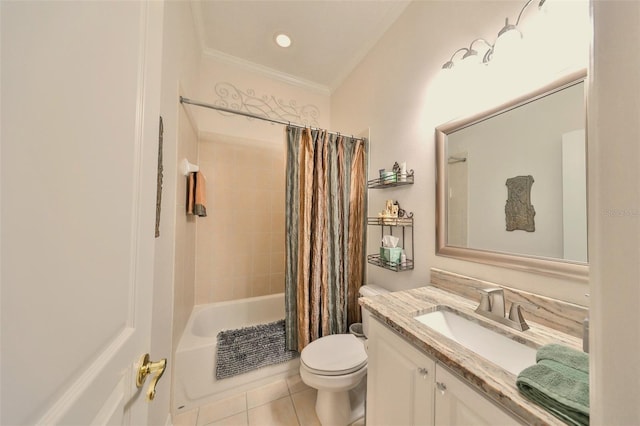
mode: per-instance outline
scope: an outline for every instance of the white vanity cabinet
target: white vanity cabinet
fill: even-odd
[[[366,421],[367,426],[412,425],[434,425],[433,411],[435,376],[435,362],[405,341],[380,322],[373,318],[369,321]]]
[[[516,420],[476,391],[435,361],[414,347],[375,318],[371,318],[369,325],[366,421],[367,426],[410,425],[519,425]]]
[[[435,425],[465,426],[472,425],[476,426],[521,425],[516,420],[470,387],[439,364],[436,368],[435,387]]]

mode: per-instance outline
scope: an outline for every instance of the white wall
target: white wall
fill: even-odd
[[[288,105],[293,103],[292,114],[284,119],[294,123],[307,124],[301,121],[306,117],[298,118],[293,111],[313,110],[318,112],[314,126],[329,127],[330,123],[329,102],[329,93],[303,85],[282,80],[279,73],[270,74],[257,72],[245,66],[242,62],[232,63],[215,56],[204,54],[200,65],[198,95],[203,102],[225,106],[231,109],[277,118],[277,113],[282,115],[287,108],[279,108],[277,104]],[[188,107],[193,114],[197,123],[200,137],[206,138],[213,134],[226,135],[238,138],[277,144],[284,144],[284,126],[241,116],[228,114],[204,108]],[[216,93],[216,86],[223,90]],[[226,96],[225,90],[229,90],[229,96]]]
[[[173,355],[194,304],[194,283],[195,223],[189,223],[184,213],[185,195],[184,176],[180,175],[177,165],[180,159],[189,151],[193,153],[191,158],[195,159],[197,151],[197,136],[178,101],[180,88],[190,89],[195,86],[200,50],[196,38],[189,2],[166,1],[164,14],[161,113],[164,122],[163,157],[164,172],[160,229],[160,237],[156,239],[152,344],[151,353],[152,359],[169,358],[168,368],[158,386],[156,397],[150,408],[149,424],[164,424],[170,406]]]
[[[588,151],[589,177],[589,245],[591,264],[591,390],[591,425],[640,425],[640,365],[637,360],[640,349],[640,216],[640,119],[640,58],[636,55],[628,55],[629,49],[637,51],[640,44],[640,1],[594,1],[595,38],[591,74],[592,84],[589,101]]]
[[[207,177],[206,197],[210,204],[205,218],[198,218],[197,229],[195,289],[196,305],[284,292],[285,277],[285,147],[280,137],[279,143],[235,138],[220,134],[213,140],[200,140],[198,149],[200,170]]]
[[[415,213],[415,270],[397,273],[368,265],[367,281],[396,290],[421,286],[429,283],[429,268],[436,267],[585,305],[586,284],[435,256],[435,157],[434,130],[436,126],[478,110],[502,103],[512,97],[526,93],[568,72],[587,65],[589,35],[584,30],[588,23],[586,2],[547,2],[549,9],[547,15],[539,15],[535,9],[527,10],[522,26],[525,36],[523,50],[529,56],[496,52],[496,57],[485,73],[442,72],[440,68],[456,49],[467,46],[476,38],[481,36],[493,42],[507,15],[513,21],[523,4],[517,1],[472,1],[438,2],[419,1],[411,4],[364,60],[334,93],[331,100],[332,126],[341,130],[356,132],[367,127],[371,128],[370,176],[377,174],[378,169],[391,167],[394,161],[407,161],[407,167],[415,169],[416,177],[414,186],[395,189],[369,191],[369,213],[380,211],[386,198],[398,199],[402,207]],[[368,253],[375,252],[379,243],[379,230],[369,226]],[[568,32],[562,25],[575,28],[576,32]]]

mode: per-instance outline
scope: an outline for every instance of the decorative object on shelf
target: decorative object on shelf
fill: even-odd
[[[535,210],[531,202],[531,188],[534,181],[532,175],[526,176],[519,176],[507,179],[506,184],[508,191],[508,198],[505,205],[506,227],[506,231],[523,230],[529,232],[535,232],[535,221],[534,223]]]
[[[380,173],[380,177],[383,184],[387,184],[394,183],[397,181],[397,177],[394,171],[386,171],[385,169],[381,169]]]
[[[405,217],[409,218],[413,217],[413,213],[411,212],[407,213],[404,209],[400,208],[399,202],[398,201],[394,201],[394,204],[397,206],[398,210],[398,217],[401,218]]]
[[[406,170],[406,163],[402,162],[399,166],[399,172],[397,173],[393,171],[386,171],[386,169],[379,169],[379,178],[374,179],[367,181],[367,186],[369,189],[386,188],[404,185],[413,184],[414,182],[414,170]]]
[[[378,214],[379,217],[388,218],[397,218],[398,216],[398,209],[395,204],[393,200],[386,200],[386,204],[384,210]]]
[[[318,126],[318,121],[320,113],[318,107],[312,104],[299,106],[295,100],[285,101],[272,95],[266,95],[258,96],[253,89],[248,89],[244,91],[227,82],[220,82],[215,85],[215,92],[218,97],[214,102],[214,105],[238,111],[246,112],[252,114],[269,118],[301,123],[305,125]]]
[[[401,182],[406,182],[407,177],[407,173],[406,162],[402,162],[401,161],[400,166],[398,181]]]
[[[402,247],[398,247],[399,238],[392,235],[384,235],[381,242],[382,246],[380,248],[380,256],[384,261],[394,263],[399,263],[402,251],[403,251]]]
[[[407,213],[404,209],[400,208],[399,202],[392,200],[386,200],[385,209],[378,213],[378,217],[375,218],[376,224],[380,224],[394,226],[403,226],[409,223],[405,220],[414,217],[412,212]],[[374,224],[369,221],[369,224]]]

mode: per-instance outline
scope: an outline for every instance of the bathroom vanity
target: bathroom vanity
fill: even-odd
[[[475,313],[479,301],[433,286],[426,287],[360,299],[361,305],[372,313],[368,339],[367,425],[405,424],[418,425],[449,424],[454,425],[563,424],[560,420],[520,395],[516,386],[516,379],[520,366],[503,364],[498,357],[490,361],[464,343],[458,342],[416,319],[422,315],[440,310],[463,316],[464,321],[497,333],[510,342],[528,348],[534,354],[537,347],[550,343],[558,343],[581,349],[581,339],[554,328],[528,320],[530,329],[523,332],[512,329]],[[522,365],[526,366],[535,364],[535,357],[522,360]],[[504,350],[508,355],[505,360],[511,359],[512,350]],[[572,313],[567,316],[578,316]]]
[[[376,425],[402,424],[407,425],[502,425],[521,424],[503,410],[476,391],[444,366],[417,349],[379,321],[374,319],[370,324],[368,377],[367,424]]]

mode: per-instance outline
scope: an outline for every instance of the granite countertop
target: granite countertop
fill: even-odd
[[[530,329],[523,333],[475,314],[476,302],[432,286],[420,288],[369,297],[360,298],[359,303],[366,308],[376,317],[403,337],[411,344],[461,376],[472,387],[528,424],[536,425],[549,424],[565,424],[542,408],[522,396],[517,389],[515,375],[488,361],[454,341],[447,338],[414,319],[415,316],[431,311],[438,305],[445,305],[455,309],[488,328],[494,329],[532,347],[537,347],[551,343],[560,343],[581,350],[582,340],[548,327],[527,321]]]

